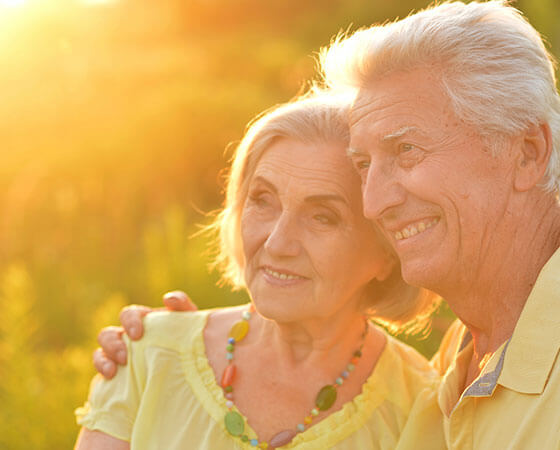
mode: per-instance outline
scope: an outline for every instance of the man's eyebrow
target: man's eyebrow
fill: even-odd
[[[384,136],[380,139],[384,142],[389,141],[400,138],[401,137],[411,132],[418,131],[418,128],[413,126],[405,126],[391,133]]]

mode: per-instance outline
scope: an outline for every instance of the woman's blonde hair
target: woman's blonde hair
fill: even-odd
[[[245,288],[243,272],[245,265],[241,232],[241,217],[252,176],[260,159],[266,150],[277,140],[283,138],[290,138],[306,143],[339,143],[346,147],[349,141],[348,112],[351,100],[348,96],[315,90],[290,102],[276,106],[264,112],[249,124],[245,134],[235,150],[227,181],[225,203],[208,229],[216,233],[217,252],[214,265],[222,272],[222,280],[237,289]],[[400,265],[397,265],[388,279],[382,282],[373,280],[368,287],[368,297],[367,312],[372,318],[386,326],[392,331],[416,332],[424,329],[432,312],[439,303],[439,298],[429,291],[406,284],[401,276]],[[379,239],[385,239],[379,234]]]

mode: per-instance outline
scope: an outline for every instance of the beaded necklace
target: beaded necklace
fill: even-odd
[[[249,330],[249,321],[255,307],[251,304],[249,310],[242,312],[242,319],[234,324],[229,332],[228,343],[226,347],[226,357],[228,364],[223,373],[220,384],[224,392],[228,411],[225,415],[224,420],[226,429],[232,436],[239,437],[241,441],[249,443],[251,446],[266,449],[271,449],[285,445],[292,441],[297,434],[303,432],[320,412],[330,409],[337,399],[337,388],[343,384],[355,367],[362,355],[362,350],[368,330],[368,325],[366,320],[365,328],[361,336],[361,343],[359,347],[354,353],[350,361],[333,384],[326,385],[319,390],[315,400],[315,406],[305,418],[295,429],[289,429],[281,431],[272,437],[269,442],[261,441],[255,438],[251,438],[245,434],[245,422],[243,416],[234,410],[233,395],[233,383],[235,379],[237,367],[234,363],[234,353],[235,345],[244,339]]]

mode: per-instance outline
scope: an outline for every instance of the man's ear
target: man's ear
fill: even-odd
[[[522,192],[530,190],[541,182],[547,168],[552,149],[552,137],[550,128],[547,123],[529,126],[522,135],[515,167],[515,171],[514,186],[516,190]]]

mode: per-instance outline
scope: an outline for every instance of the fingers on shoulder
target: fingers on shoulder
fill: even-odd
[[[130,305],[121,310],[119,318],[122,326],[129,337],[134,340],[141,338],[143,334],[143,326],[142,319],[148,314],[154,310],[149,307],[141,305]]]
[[[184,291],[177,290],[166,293],[163,297],[163,301],[167,309],[173,311],[196,311],[198,308]]]

